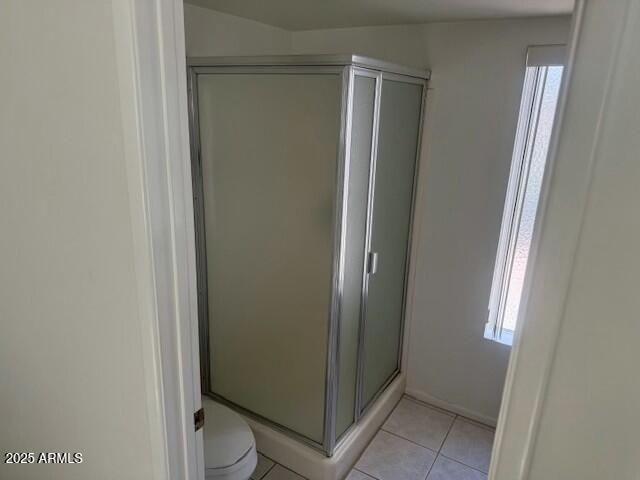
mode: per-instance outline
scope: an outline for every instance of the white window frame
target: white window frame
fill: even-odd
[[[485,338],[509,345],[513,343],[514,331],[504,327],[505,311],[515,251],[520,225],[523,205],[528,181],[533,149],[538,129],[538,124],[548,68],[552,66],[562,65],[564,50],[563,46],[554,46],[529,47],[528,57],[510,172],[503,213],[488,309],[489,314],[484,333]]]

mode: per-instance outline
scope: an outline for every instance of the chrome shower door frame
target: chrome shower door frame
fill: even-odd
[[[204,394],[301,442],[328,455],[332,453],[335,446],[335,412],[337,404],[337,389],[338,341],[340,306],[342,295],[342,276],[344,233],[342,226],[344,222],[343,208],[346,197],[344,186],[345,166],[348,156],[346,149],[352,97],[351,65],[265,65],[261,64],[215,65],[203,65],[203,59],[188,61],[188,87],[192,175],[196,241],[198,293],[199,343],[200,349],[201,383]],[[323,418],[323,441],[320,443],[281,424],[245,408],[214,392],[211,385],[209,330],[209,315],[204,201],[198,103],[198,76],[210,74],[319,74],[336,75],[341,77],[340,127],[336,149],[336,192],[334,218],[334,230],[330,304],[327,337],[327,355],[325,371],[325,396]]]
[[[368,403],[364,404],[363,394],[364,386],[364,356],[367,315],[368,287],[370,274],[367,270],[368,255],[365,255],[365,265],[363,269],[363,288],[362,292],[360,330],[358,349],[358,361],[356,395],[355,422],[359,421],[393,381],[401,372],[408,299],[407,296],[412,253],[415,217],[415,207],[418,182],[427,90],[429,75],[423,78],[383,71],[363,73],[367,69],[357,69],[357,74],[368,76],[375,74],[376,82],[376,91],[374,113],[374,124],[373,128],[369,190],[366,239],[365,244],[365,253],[370,252],[373,226],[373,216],[375,197],[376,166],[377,160],[380,120],[380,110],[383,80],[388,80],[405,83],[421,85],[422,92],[413,178],[409,228],[407,238],[407,251],[405,262],[402,306],[397,363],[397,367],[380,387]]]
[[[187,61],[187,79],[197,264],[200,365],[202,390],[204,394],[331,457],[336,448],[348,435],[367,410],[400,372],[407,298],[407,288],[413,230],[416,191],[427,79],[430,73],[352,55],[321,55],[315,56],[241,57],[194,58]],[[208,296],[204,204],[198,104],[198,75],[226,73],[267,74],[298,74],[321,73],[341,76],[340,126],[336,148],[336,186],[330,303],[327,336],[327,351],[325,373],[325,397],[323,417],[323,441],[318,442],[261,415],[246,409],[215,393],[211,387]],[[380,389],[368,405],[362,405],[364,336],[366,325],[366,307],[368,276],[366,269],[367,253],[370,247],[375,175],[382,82],[385,78],[424,85],[420,112],[420,126],[414,173],[409,233],[405,270],[402,319],[398,357],[398,367]],[[339,375],[340,319],[343,294],[348,192],[350,163],[350,152],[353,110],[354,83],[356,75],[376,78],[374,113],[367,204],[364,265],[357,352],[356,380],[353,424],[337,438],[336,429]]]

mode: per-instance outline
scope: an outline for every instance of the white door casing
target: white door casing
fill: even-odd
[[[202,431],[195,432],[193,414],[201,407],[198,340],[194,226],[189,147],[183,12],[183,0],[113,0],[113,13],[128,175],[129,192],[136,258],[135,267],[142,323],[147,401],[155,479],[204,479]]]
[[[154,476],[159,479],[203,479],[202,436],[193,429],[193,412],[200,407],[195,261],[188,132],[182,0],[113,0],[128,170],[130,201],[136,249],[136,274],[142,301],[140,308],[143,325],[147,403],[154,455]],[[633,1],[610,2],[599,26],[608,33],[591,51],[581,50],[581,27],[585,9],[604,8],[599,1],[577,2],[568,71],[541,199],[540,216],[532,250],[535,267],[528,272],[520,321],[507,378],[489,478],[496,480],[524,480],[528,477],[549,378],[556,352],[556,341],[561,325],[592,178],[611,82],[618,69],[616,52],[624,36],[631,34],[624,19]],[[579,68],[573,73],[573,56],[595,59],[576,63]],[[592,99],[586,109],[582,95],[586,91]],[[571,138],[589,138],[590,142],[570,142]],[[580,122],[569,121],[580,115]]]

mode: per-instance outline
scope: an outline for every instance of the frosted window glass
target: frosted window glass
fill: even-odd
[[[336,74],[201,74],[198,78],[198,92],[204,199],[209,313],[211,385],[214,392],[241,406],[318,442],[323,440],[328,321],[331,295],[336,181],[336,156],[340,123],[341,77]]]
[[[403,318],[405,267],[410,227],[414,175],[421,111],[422,85],[383,80],[382,88],[379,132],[375,179],[371,245],[371,251],[378,253],[378,267],[375,274],[369,275],[368,296],[366,310],[364,353],[363,406],[367,405],[384,384],[397,369]]]
[[[531,157],[528,177],[526,181],[526,186],[509,279],[504,315],[503,328],[511,331],[515,330],[531,243],[541,187],[557,103],[562,75],[563,67],[548,67],[546,77],[539,114],[537,127],[531,150]]]
[[[336,430],[338,437],[354,422],[358,339],[360,320],[362,292],[368,192],[375,93],[375,78],[356,76],[354,83],[353,112],[348,179],[348,197],[346,215],[346,233],[344,283],[340,322],[339,359],[339,388]]]

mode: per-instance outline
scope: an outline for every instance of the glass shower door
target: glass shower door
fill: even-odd
[[[383,74],[381,96],[377,154],[375,162],[375,179],[373,188],[372,219],[370,238],[367,287],[364,316],[363,373],[360,408],[364,410],[390,378],[398,371],[405,298],[405,281],[412,209],[413,191],[422,104],[423,84],[387,78]]]
[[[340,437],[355,421],[355,408],[357,383],[358,347],[360,328],[363,281],[363,271],[365,260],[365,247],[367,224],[367,212],[376,90],[376,75],[356,69],[354,74],[351,130],[349,150],[348,170],[345,175],[347,179],[347,200],[345,230],[345,259],[343,273],[344,279],[341,301],[339,337],[339,364],[336,430],[336,436]]]
[[[340,73],[267,73],[247,71],[199,74],[197,83],[203,195],[208,303],[210,390],[217,395],[319,444],[323,442],[328,323],[330,314],[336,185],[336,151],[340,133],[341,77]]]

